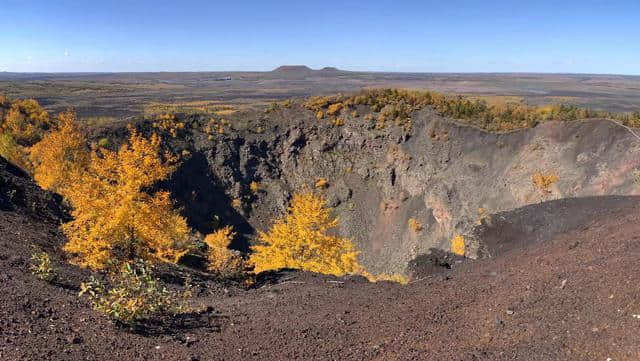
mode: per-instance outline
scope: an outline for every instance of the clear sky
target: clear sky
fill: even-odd
[[[440,72],[554,72],[640,74],[640,0],[566,0],[562,1],[536,0],[467,0],[411,1],[393,0],[341,1],[269,0],[129,1],[103,0],[0,0],[0,71],[32,72],[269,70],[283,64],[305,64],[314,68],[333,66],[349,70]]]

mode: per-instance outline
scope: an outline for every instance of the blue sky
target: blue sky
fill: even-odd
[[[0,0],[0,71],[39,72],[130,71],[269,70],[283,64],[304,64],[314,67],[333,66],[350,70],[440,72],[554,72],[640,74],[640,1],[569,0],[561,1],[465,1],[461,0],[431,1],[372,0],[364,1],[243,0],[227,1],[145,1]]]

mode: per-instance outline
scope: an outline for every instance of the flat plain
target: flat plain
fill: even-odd
[[[364,88],[384,88],[393,87],[436,91],[482,98],[488,101],[501,101],[524,102],[533,105],[553,103],[572,104],[593,109],[621,112],[631,112],[640,108],[640,76],[572,74],[464,73],[393,73],[353,72],[327,68],[316,70],[303,66],[283,66],[270,72],[234,72],[84,73],[54,74],[0,73],[0,93],[13,98],[35,98],[49,110],[58,111],[74,106],[81,117],[128,117],[151,111],[156,107],[169,104],[187,109],[233,106],[242,108],[260,106],[278,100],[316,95],[354,92]]]

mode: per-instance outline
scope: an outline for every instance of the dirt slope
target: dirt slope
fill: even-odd
[[[0,227],[3,233],[0,248],[0,360],[284,360],[288,359],[347,360],[572,360],[633,360],[640,357],[640,320],[632,316],[640,313],[640,282],[640,203],[636,200],[607,201],[607,209],[598,197],[579,204],[595,210],[591,222],[570,233],[509,250],[495,257],[456,265],[448,272],[422,278],[407,286],[386,283],[370,284],[360,279],[336,279],[301,273],[284,273],[277,282],[249,291],[199,279],[194,306],[204,311],[171,320],[160,320],[145,328],[147,335],[135,334],[119,328],[106,318],[92,311],[85,301],[76,297],[77,285],[89,274],[64,264],[58,249],[62,241],[55,224],[13,212],[0,211]],[[36,279],[28,271],[28,258],[35,246],[51,252],[60,269],[58,282],[52,285]]]

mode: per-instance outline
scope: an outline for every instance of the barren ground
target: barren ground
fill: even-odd
[[[0,360],[280,360],[286,359],[383,360],[413,359],[424,360],[561,360],[630,360],[640,358],[640,321],[632,315],[640,313],[639,299],[640,209],[638,202],[621,201],[619,206],[602,211],[602,217],[576,231],[506,252],[495,258],[455,265],[451,271],[422,277],[407,286],[388,283],[371,284],[359,279],[338,279],[294,272],[281,274],[273,281],[251,290],[204,280],[197,281],[199,293],[193,304],[202,312],[147,324],[140,334],[121,328],[92,310],[85,300],[76,297],[78,283],[87,274],[62,263],[58,283],[48,284],[33,277],[26,266],[34,244],[55,253],[61,242],[55,225],[12,212],[0,212],[0,227],[3,231],[0,259]],[[590,206],[599,209],[597,197]]]

